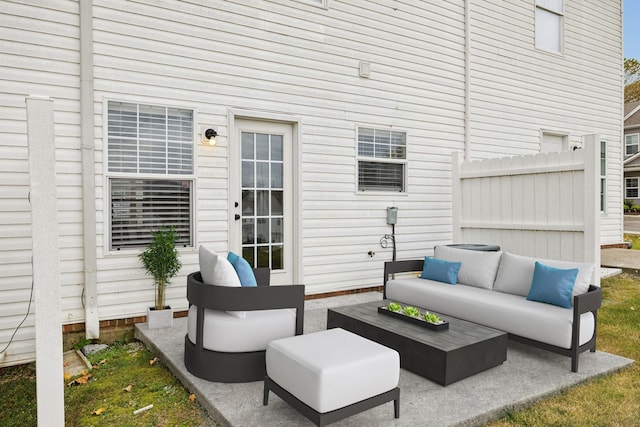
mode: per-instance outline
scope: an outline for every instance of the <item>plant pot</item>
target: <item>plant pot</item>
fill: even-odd
[[[157,310],[151,306],[147,310],[147,322],[149,329],[155,329],[168,328],[172,327],[173,323],[173,312],[171,307],[167,306],[162,310]]]

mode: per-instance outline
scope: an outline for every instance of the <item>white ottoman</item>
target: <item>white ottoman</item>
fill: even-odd
[[[266,352],[266,376],[264,386],[264,405],[268,405],[268,395],[271,390],[320,427],[327,424],[393,400],[395,418],[399,418],[399,390],[398,386],[400,365],[399,354],[394,350],[339,328],[275,340],[268,345]]]

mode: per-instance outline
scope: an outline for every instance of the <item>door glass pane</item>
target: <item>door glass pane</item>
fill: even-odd
[[[269,220],[266,218],[258,218],[256,222],[257,226],[257,243],[269,243]]]
[[[243,216],[253,216],[255,211],[254,210],[254,200],[255,192],[252,190],[242,190],[242,212]]]
[[[271,188],[283,188],[283,163],[272,163],[271,168]]]
[[[258,160],[269,160],[269,135],[265,134],[256,134],[256,154],[255,158]]]
[[[284,269],[284,206],[283,135],[277,135],[242,132],[242,228],[243,256],[253,267],[269,267],[273,270]]]
[[[242,135],[242,159],[249,159],[254,160],[254,142],[255,134],[251,133],[243,132]]]
[[[257,198],[256,209],[257,209],[256,216],[270,216],[269,203],[269,191],[256,191]]]
[[[274,215],[283,215],[283,192],[281,191],[272,191],[271,194],[271,214]]]
[[[274,218],[273,220],[272,218],[271,237],[271,243],[283,243],[283,220],[280,218]]]
[[[270,180],[269,179],[269,162],[256,162],[256,187],[261,188],[268,188]]]
[[[272,246],[272,269],[282,269],[283,267],[283,246],[279,245],[280,246]]]
[[[282,135],[271,135],[271,160],[276,161],[283,161],[283,139]]]
[[[257,248],[257,267],[270,267],[269,246],[260,246],[258,247]]]
[[[254,219],[246,219],[245,217],[242,221],[243,245],[253,245],[255,242],[255,229],[254,231],[255,226]],[[243,250],[247,248],[245,247]]]
[[[254,162],[248,161],[242,161],[242,187],[254,187]]]
[[[242,251],[242,257],[251,265],[255,265],[255,262],[254,247],[244,247]]]

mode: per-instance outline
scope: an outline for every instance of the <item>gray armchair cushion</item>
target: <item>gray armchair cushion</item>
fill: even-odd
[[[265,350],[269,342],[277,339],[294,336],[296,331],[296,313],[294,309],[283,309],[247,311],[245,318],[239,318],[224,311],[204,309],[204,324],[203,347],[209,350],[223,352],[244,352]],[[188,321],[188,335],[191,342],[196,343],[196,326],[197,306],[193,305],[189,308]]]

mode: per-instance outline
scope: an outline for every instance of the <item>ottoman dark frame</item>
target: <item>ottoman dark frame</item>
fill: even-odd
[[[400,417],[400,391],[399,386],[393,389],[375,396],[329,412],[321,413],[317,411],[300,400],[288,391],[280,386],[267,375],[264,380],[264,388],[263,405],[268,405],[269,390],[273,392],[307,418],[318,426],[321,427],[364,411],[375,407],[387,402],[394,401],[394,416],[396,419]]]

